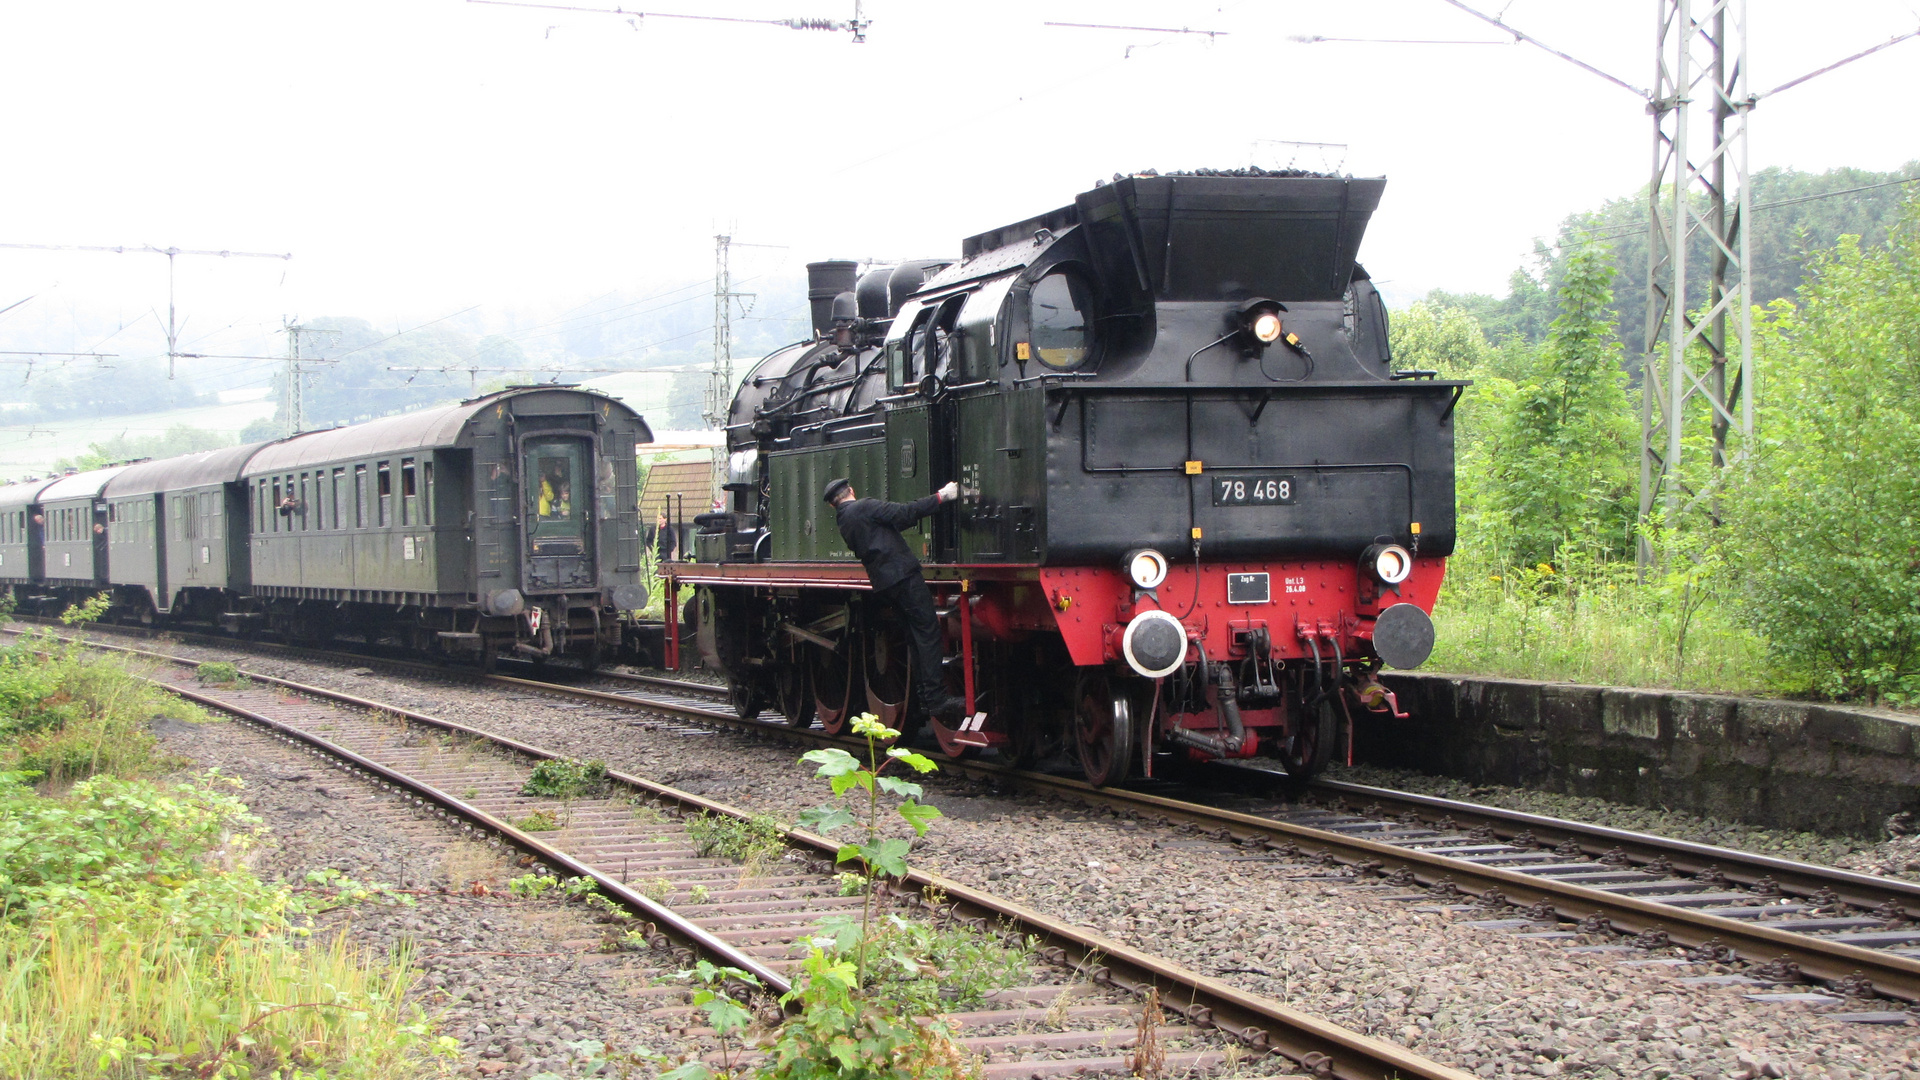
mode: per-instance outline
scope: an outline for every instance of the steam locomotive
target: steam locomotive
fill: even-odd
[[[728,508],[697,517],[692,558],[664,565],[668,621],[680,620],[679,590],[694,591],[685,613],[703,662],[725,674],[734,706],[745,716],[771,705],[791,723],[837,729],[869,709],[908,732],[929,724],[942,749],[956,757],[990,747],[1020,763],[1072,746],[1090,782],[1110,785],[1174,757],[1203,760],[1273,755],[1298,777],[1321,769],[1359,713],[1399,711],[1377,672],[1422,664],[1434,644],[1430,613],[1455,541],[1453,410],[1466,384],[1393,368],[1383,302],[1356,256],[1385,180],[1255,172],[1126,176],[1078,194],[1070,205],[963,240],[959,257],[866,268],[842,260],[809,264],[813,337],[761,359],[738,389],[728,418]],[[946,689],[965,698],[966,716],[950,724],[920,708],[903,625],[871,592],[821,495],[829,479],[846,476],[860,494],[907,502],[957,480],[963,495],[906,534],[936,595],[946,640]]]

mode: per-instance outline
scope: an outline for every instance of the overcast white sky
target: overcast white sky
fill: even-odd
[[[1507,275],[1565,214],[1631,191],[1648,179],[1650,122],[1636,97],[1525,45],[1297,44],[1289,36],[1497,40],[1498,32],[1439,0],[1245,0],[1241,3],[869,0],[870,39],[759,26],[518,9],[448,0],[0,3],[0,243],[175,246],[293,253],[292,261],[181,259],[179,297],[200,350],[259,348],[282,314],[356,314],[407,325],[480,304],[497,328],[608,292],[678,285],[711,275],[713,232],[786,249],[740,252],[745,272],[827,258],[951,253],[961,236],[1055,206],[1115,170],[1246,165],[1258,140],[1343,143],[1345,150],[1302,152],[1298,164],[1391,178],[1362,258],[1402,298],[1436,287],[1501,292]],[[1753,117],[1752,166],[1890,168],[1920,155],[1920,129],[1907,114],[1920,62],[1916,40],[1763,102]],[[1752,88],[1762,90],[1916,25],[1906,0],[1750,0]],[[0,307],[34,293],[39,311],[108,311],[130,320],[166,303],[164,258],[0,250]],[[1508,20],[1639,86],[1651,82],[1654,0],[1510,0]],[[852,0],[655,0],[658,10],[761,17],[848,16]],[[1223,37],[1046,28],[1044,20],[1221,29]]]

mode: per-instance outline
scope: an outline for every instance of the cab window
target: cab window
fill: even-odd
[[[1040,362],[1048,368],[1062,371],[1075,369],[1087,363],[1093,352],[1094,341],[1090,316],[1089,291],[1077,273],[1060,271],[1048,275],[1035,284],[1030,295],[1030,331],[1033,350]]]
[[[892,385],[895,390],[910,390],[926,372],[924,360],[928,328],[935,313],[932,309],[922,308],[907,333],[890,347],[889,364]]]

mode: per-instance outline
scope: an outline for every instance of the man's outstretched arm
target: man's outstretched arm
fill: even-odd
[[[875,514],[875,520],[899,530],[904,530],[919,520],[929,515],[943,503],[957,498],[958,486],[956,482],[950,482],[932,494],[909,503],[882,502]]]

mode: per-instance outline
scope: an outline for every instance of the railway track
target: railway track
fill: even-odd
[[[1755,998],[1838,1002],[1870,992],[1915,1004],[1920,996],[1920,884],[1630,831],[1331,780],[1306,785],[1311,805],[1271,797],[1285,777],[1255,768],[1214,767],[1211,777],[1235,776],[1245,794],[1202,793],[1168,784],[1165,790],[1095,789],[1076,780],[966,760],[946,768],[1010,785],[1053,793],[1226,833],[1239,843],[1330,858],[1337,863],[1384,875],[1389,883],[1425,885],[1488,913],[1482,924],[1550,937],[1612,930],[1632,937],[1643,947],[1678,946],[1704,961],[1738,958],[1757,966],[1749,980]],[[624,687],[618,691],[542,684],[555,692],[623,699],[704,722],[784,730],[802,738],[831,740],[820,731],[795,731],[771,713],[747,722],[728,712],[723,689],[696,682],[598,671],[583,677]],[[1767,992],[1806,977],[1840,989],[1841,996]],[[1908,1012],[1882,1009],[1845,1014],[1865,1022],[1905,1022]]]
[[[537,763],[559,755],[465,725],[377,701],[259,674],[225,688],[197,686],[194,659],[89,641],[93,647],[132,653],[164,664],[151,678],[171,692],[256,724],[464,827],[483,830],[524,850],[565,877],[584,877],[640,920],[638,931],[651,947],[684,950],[751,973],[773,995],[787,991],[795,965],[789,945],[822,914],[858,901],[842,897],[832,873],[837,843],[800,830],[784,833],[790,854],[749,879],[735,863],[701,856],[683,821],[698,812],[745,820],[735,808],[634,776],[610,772],[608,792],[562,801],[521,792]],[[1391,1077],[1468,1080],[1468,1074],[1227,985],[954,881],[915,870],[893,890],[901,900],[934,916],[1038,940],[1039,954],[1060,977],[994,992],[973,1007],[947,1014],[962,1047],[987,1058],[982,1076],[1000,1079],[1131,1071],[1130,1052],[1139,1031],[1153,1029],[1168,1068],[1203,1073],[1235,1061],[1279,1054],[1309,1074],[1355,1079]],[[1143,1027],[1139,998],[1155,992],[1168,1020]],[[689,1036],[707,1035],[685,1008]],[[680,1008],[664,1000],[678,988],[663,988],[657,1007]]]
[[[948,772],[1194,827],[1244,845],[1325,860],[1405,886],[1436,888],[1438,901],[1487,909],[1489,923],[1549,935],[1615,931],[1649,947],[1678,946],[1703,959],[1738,959],[1754,964],[1755,997],[1773,997],[1764,988],[1812,979],[1854,996],[1867,992],[1920,1004],[1920,884],[1645,834],[1444,799],[1328,781],[1307,785],[1308,804],[1272,795],[1284,777],[1253,768],[1215,767],[1211,777],[1233,777],[1240,792],[1208,796],[1169,784],[1154,790],[1092,787],[1081,781],[971,760],[944,763]],[[817,729],[794,729],[774,713],[744,721],[726,704],[724,687],[622,672],[549,669],[543,678],[462,672],[401,661],[372,661],[348,653],[352,659],[650,711],[695,722],[827,745],[850,745]],[[1903,1021],[1906,1012],[1862,1010],[1861,1020]]]

